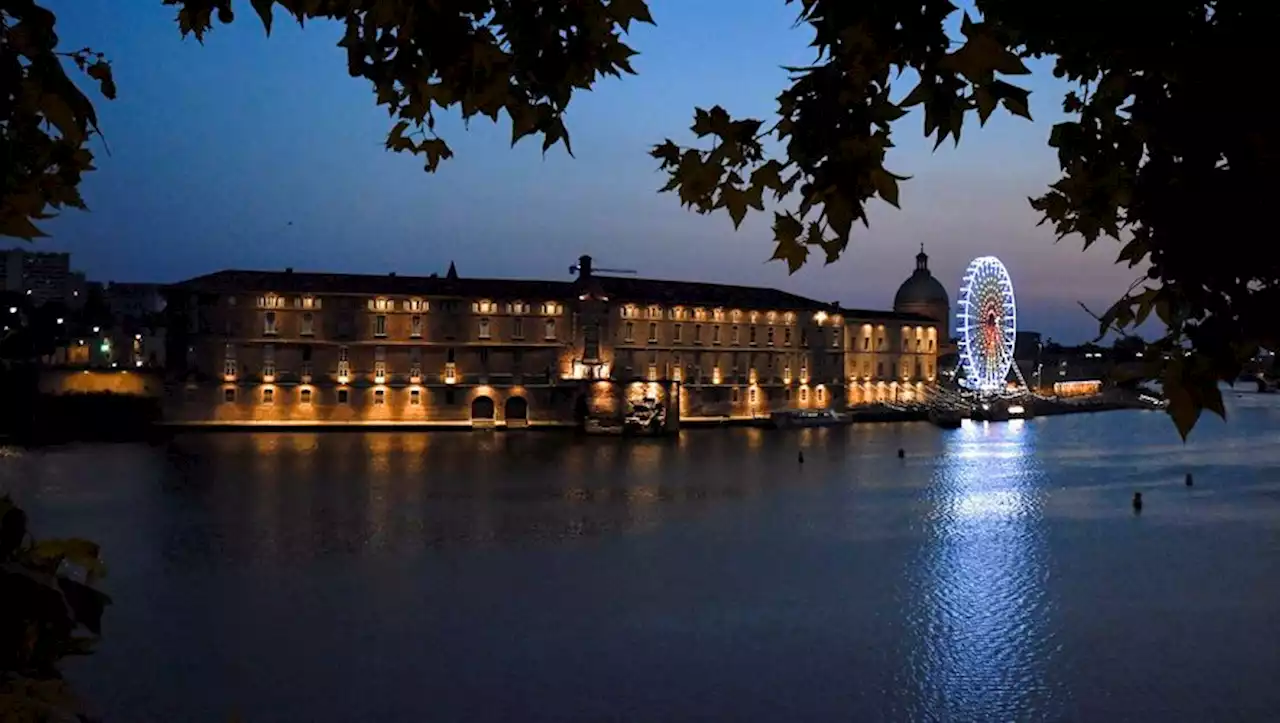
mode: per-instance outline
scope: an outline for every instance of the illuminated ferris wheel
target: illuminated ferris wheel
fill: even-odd
[[[1009,273],[1001,261],[992,255],[973,259],[966,270],[959,298],[958,322],[960,363],[965,376],[961,383],[966,387],[986,396],[1004,391],[1013,359],[1016,331],[1016,309],[1014,293]]]

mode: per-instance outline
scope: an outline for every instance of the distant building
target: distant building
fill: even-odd
[[[22,294],[29,298],[32,305],[38,306],[48,303],[60,303],[70,305],[83,294],[84,275],[70,271],[70,253],[60,252],[34,252],[21,248],[12,248],[0,254],[0,290]]]
[[[563,424],[617,414],[624,401],[652,396],[681,418],[702,417],[748,419],[782,409],[840,409],[859,404],[923,401],[936,378],[940,322],[917,313],[848,309],[768,288],[594,275],[590,257],[583,256],[576,281],[461,278],[453,267],[444,277],[278,272],[220,271],[166,288],[169,346],[166,418],[178,422],[337,424],[424,423],[487,425]]]
[[[1043,344],[1041,333],[1032,331],[1016,331],[1015,338],[1014,356],[1015,360],[1033,362],[1039,360]]]
[[[895,295],[893,307],[894,312],[920,315],[937,322],[939,338],[945,346],[950,339],[950,324],[951,316],[949,296],[943,284],[934,277],[928,267],[928,257],[922,245],[920,251],[916,258],[916,267],[911,276],[901,284]]]
[[[164,312],[166,303],[162,291],[164,285],[153,283],[134,283],[110,282],[103,288],[103,294],[113,316],[118,319],[145,320],[156,318]]]

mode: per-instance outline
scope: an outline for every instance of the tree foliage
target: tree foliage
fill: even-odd
[[[31,0],[0,0],[0,235],[30,240],[45,235],[35,222],[53,217],[63,207],[86,209],[78,189],[83,173],[93,170],[93,154],[87,143],[91,136],[99,133],[94,106],[65,71],[64,59],[98,86],[100,93],[110,100],[116,93],[110,65],[102,55],[87,48],[59,52],[54,15]]]
[[[91,654],[101,632],[102,614],[110,599],[94,586],[104,573],[97,544],[77,539],[34,540],[28,530],[26,514],[6,496],[0,498],[0,608],[0,719],[7,721],[48,721],[79,714],[80,704],[64,680],[58,666],[65,657]]]
[[[1099,318],[1101,331],[1131,329],[1156,314],[1169,332],[1150,344],[1151,375],[1166,383],[1171,415],[1185,437],[1204,408],[1223,413],[1217,382],[1232,380],[1259,348],[1276,349],[1280,250],[1267,238],[1266,205],[1277,189],[1275,137],[1256,100],[1280,6],[1248,0],[1168,0],[1158,3],[975,1],[976,14],[963,13],[949,0],[779,0],[795,7],[799,23],[812,31],[813,62],[793,69],[772,118],[738,118],[722,107],[694,109],[692,130],[700,145],[686,148],[668,139],[651,150],[668,179],[663,189],[700,214],[724,211],[737,228],[751,212],[772,213],[774,256],[795,273],[817,252],[826,264],[839,259],[875,199],[897,207],[903,177],[887,166],[894,134],[909,111],[919,108],[924,134],[937,145],[959,142],[967,120],[981,125],[998,111],[1030,119],[1028,90],[1019,83],[1031,59],[1046,59],[1071,89],[1061,100],[1067,119],[1053,126],[1047,143],[1058,153],[1062,176],[1031,204],[1061,237],[1079,237],[1087,248],[1105,236],[1119,245],[1117,262],[1146,270],[1145,277]],[[633,51],[622,38],[634,22],[652,23],[646,0],[243,0],[160,0],[176,9],[180,32],[204,40],[217,22],[233,22],[236,11],[250,8],[269,33],[280,17],[341,22],[350,75],[370,80],[377,103],[392,116],[387,148],[419,155],[430,172],[453,153],[434,128],[439,112],[511,120],[513,144],[526,136],[540,137],[544,151],[557,143],[572,151],[564,116],[575,91],[590,89],[600,77],[630,74]],[[6,17],[39,17],[42,43],[25,45],[42,63],[39,76],[20,61],[9,23],[4,27],[4,63],[10,77],[29,77],[41,91],[18,95],[8,111],[38,147],[55,142],[38,137],[42,120],[68,139],[6,179],[1,234],[34,236],[27,224],[50,206],[83,204],[71,192],[88,164],[84,142],[96,127],[89,104],[52,67],[52,20],[29,0],[0,0]],[[69,56],[113,95],[106,61],[84,51]],[[60,180],[43,196],[35,191],[52,168]],[[70,114],[42,99],[72,94]],[[16,153],[6,129],[4,154]]]

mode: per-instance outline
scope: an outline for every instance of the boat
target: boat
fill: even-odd
[[[978,421],[1008,421],[1011,417],[1009,410],[1005,405],[996,403],[988,403],[984,402],[973,408],[970,415],[973,420]]]
[[[589,435],[598,435],[615,436],[622,435],[624,430],[623,426],[612,420],[607,420],[591,417],[583,421],[583,431]]]
[[[772,427],[779,428],[818,427],[839,425],[846,422],[847,418],[831,410],[787,410],[772,413],[769,418]]]
[[[957,410],[951,409],[933,409],[929,411],[928,417],[930,422],[939,427],[945,429],[955,429],[962,426],[963,414]]]

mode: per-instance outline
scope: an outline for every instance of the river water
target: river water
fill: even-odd
[[[29,508],[38,535],[80,534],[103,544],[112,597],[100,653],[72,665],[74,680],[108,721],[225,721],[238,712],[248,723],[354,721],[1272,721],[1280,719],[1280,403],[1273,396],[1230,395],[1228,424],[1205,419],[1185,446],[1160,412],[1113,412],[939,430],[923,423],[777,432],[741,429],[687,431],[672,440],[581,439],[558,433],[202,434],[155,445],[77,445],[9,453],[0,460],[0,484]],[[1147,501],[1140,516],[1129,505],[1135,490]]]

